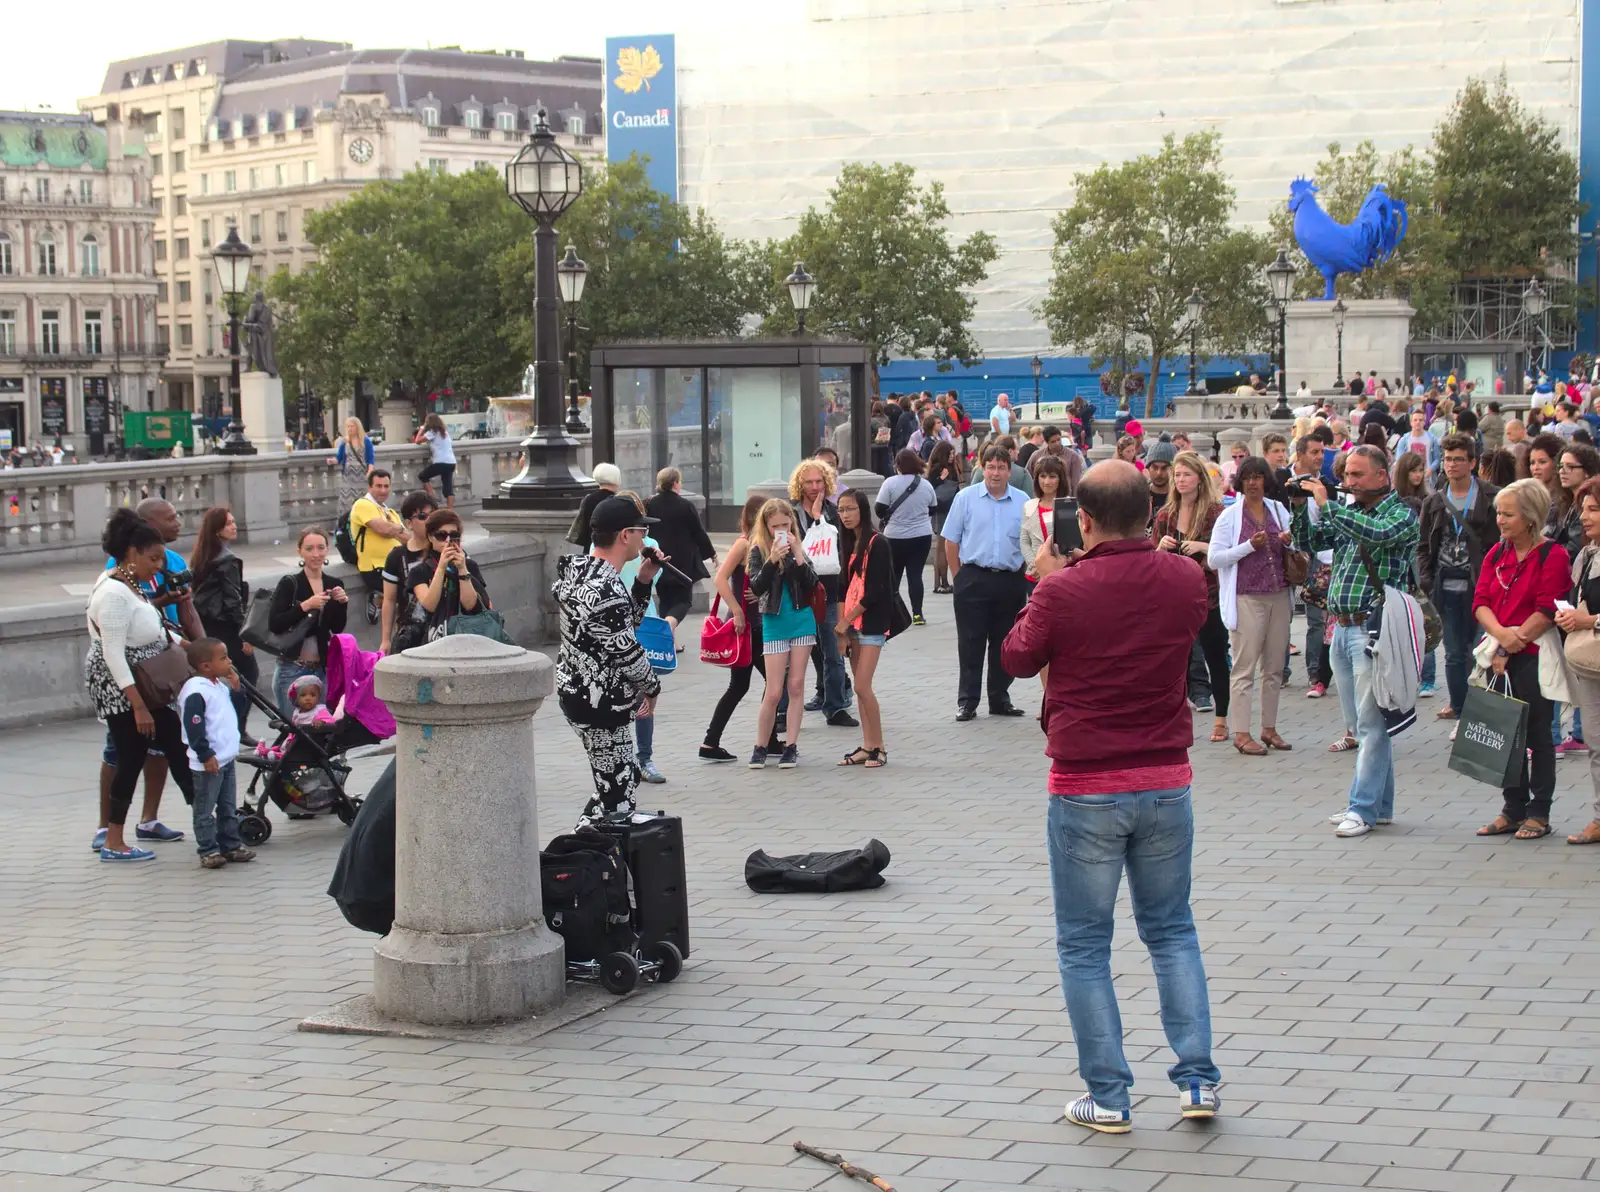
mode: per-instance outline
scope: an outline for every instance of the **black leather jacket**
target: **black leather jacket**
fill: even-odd
[[[746,566],[751,592],[756,599],[758,612],[777,615],[781,610],[781,593],[784,585],[788,586],[791,602],[796,609],[810,608],[813,589],[817,586],[818,578],[803,551],[796,549],[780,564],[763,557],[759,548],[752,544],[749,550]]]

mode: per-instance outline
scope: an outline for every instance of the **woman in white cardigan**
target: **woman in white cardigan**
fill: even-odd
[[[1237,751],[1250,756],[1263,756],[1271,749],[1292,749],[1275,729],[1284,660],[1288,650],[1292,604],[1284,569],[1284,553],[1291,540],[1289,512],[1282,503],[1264,498],[1272,474],[1269,463],[1254,456],[1240,463],[1234,481],[1240,497],[1217,518],[1206,559],[1218,576],[1220,617],[1229,631],[1234,664],[1231,673],[1229,718]],[[1262,674],[1262,726],[1260,742],[1250,735],[1256,670]]]
[[[88,601],[87,622],[91,642],[86,664],[86,682],[97,716],[106,723],[116,749],[117,765],[112,781],[106,839],[100,853],[102,862],[154,860],[154,852],[128,845],[123,836],[126,818],[152,741],[173,761],[169,772],[187,800],[192,803],[193,793],[179,716],[171,707],[147,708],[134,683],[133,666],[167,649],[168,640],[162,616],[139,589],[165,566],[165,543],[157,530],[126,507],[113,513],[103,534],[102,546],[115,565],[98,578]]]

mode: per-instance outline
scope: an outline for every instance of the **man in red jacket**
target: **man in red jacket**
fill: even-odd
[[[1002,664],[1012,676],[1027,678],[1050,666],[1043,715],[1050,757],[1048,835],[1061,979],[1087,1093],[1065,1108],[1067,1120],[1106,1133],[1131,1130],[1129,1070],[1110,967],[1114,909],[1123,868],[1128,874],[1136,925],[1151,955],[1158,986],[1162,1026],[1178,1061],[1167,1073],[1180,1090],[1180,1114],[1205,1119],[1218,1113],[1220,1074],[1212,1060],[1207,984],[1189,900],[1193,836],[1188,752],[1194,733],[1185,687],[1190,649],[1208,612],[1203,570],[1188,556],[1155,551],[1145,532],[1150,497],[1146,478],[1130,464],[1111,459],[1088,469],[1077,491],[1084,548],[1063,559],[1049,539],[1034,562],[1041,579],[1003,645]]]

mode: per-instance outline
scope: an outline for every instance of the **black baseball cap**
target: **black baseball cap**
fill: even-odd
[[[658,524],[658,519],[651,518],[641,513],[633,501],[623,497],[613,496],[605,499],[596,506],[591,519],[591,532],[616,533],[629,528],[644,528]]]

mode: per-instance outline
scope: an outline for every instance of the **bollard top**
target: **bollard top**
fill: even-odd
[[[376,669],[375,693],[388,704],[397,719],[448,718],[447,709],[501,705],[506,716],[530,715],[553,690],[553,664],[547,656],[476,635],[465,634],[448,637],[381,660]]]

